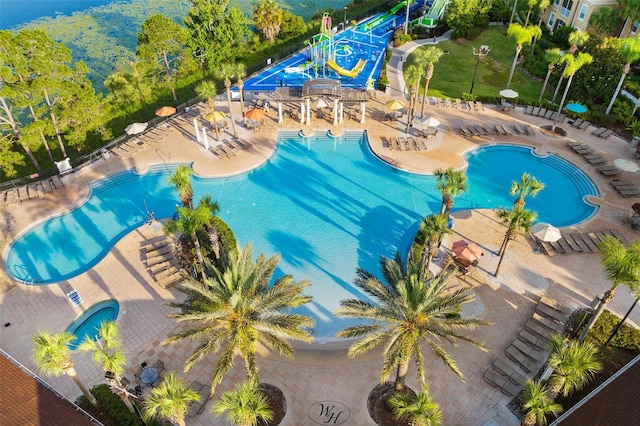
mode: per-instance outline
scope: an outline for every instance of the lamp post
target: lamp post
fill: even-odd
[[[473,77],[471,88],[469,93],[472,94],[473,92],[475,82],[480,59],[488,55],[490,49],[488,45],[480,45],[482,46],[478,49],[477,50],[474,46],[473,49],[473,54],[476,58],[476,64]]]
[[[346,30],[347,18],[347,6],[345,6],[343,10],[344,10],[343,26],[343,30]]]

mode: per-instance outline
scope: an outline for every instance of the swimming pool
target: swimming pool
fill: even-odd
[[[332,138],[326,135],[302,139],[296,132],[281,133],[277,153],[263,166],[246,174],[220,179],[193,178],[195,199],[206,193],[219,201],[221,218],[231,226],[241,246],[252,241],[255,253],[280,254],[282,258],[275,275],[292,274],[296,280],[309,278],[314,286],[308,290],[315,300],[302,311],[317,318],[315,336],[332,336],[350,320],[335,318],[332,313],[342,298],[364,296],[352,287],[356,266],[378,273],[380,255],[393,256],[397,249],[405,253],[423,216],[439,210],[441,197],[435,186],[435,178],[400,171],[382,162],[370,152],[365,134],[358,132],[347,132],[344,137]],[[66,214],[41,222],[23,233],[9,249],[5,259],[6,268],[12,276],[21,281],[36,279],[48,284],[73,277],[90,268],[103,258],[120,238],[146,221],[145,201],[157,219],[171,217],[178,200],[167,181],[174,168],[153,167],[145,176],[129,171],[110,176],[96,182],[90,199],[80,207]],[[495,145],[473,151],[468,154],[469,191],[456,199],[455,209],[492,208],[511,205],[514,199],[508,194],[511,181],[518,179],[523,171],[529,171],[548,186],[537,198],[527,199],[527,205],[538,211],[540,220],[564,227],[587,219],[597,209],[582,200],[586,194],[597,195],[597,191],[586,175],[569,163],[555,156],[537,157],[526,147]]]
[[[99,325],[103,322],[116,320],[119,312],[119,304],[114,298],[96,303],[83,312],[67,327],[66,331],[75,335],[76,339],[69,345],[69,349],[74,350],[87,336],[94,340],[99,337],[98,332]]]

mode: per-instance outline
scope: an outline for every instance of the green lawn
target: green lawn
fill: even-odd
[[[489,45],[490,53],[480,62],[474,87],[473,95],[484,97],[499,97],[499,91],[506,88],[506,84],[515,52],[515,44],[513,38],[506,36],[506,27],[490,27],[473,41],[463,40],[453,40],[440,43],[438,47],[446,52],[435,65],[434,75],[429,86],[429,96],[460,98],[463,93],[468,93],[471,87],[476,60],[471,47],[478,48],[482,45]],[[534,80],[517,67],[510,87],[520,93],[519,102],[527,101],[532,102],[537,101],[543,82]],[[530,45],[524,45],[521,56],[530,53]],[[412,63],[415,52],[408,57],[405,67]]]

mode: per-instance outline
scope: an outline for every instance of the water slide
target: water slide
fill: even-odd
[[[438,25],[438,20],[443,16],[445,9],[449,2],[449,0],[434,0],[434,2],[427,14],[416,19],[411,22],[411,26],[418,25],[430,28],[434,28]]]
[[[328,60],[326,64],[337,73],[348,77],[355,78],[363,69],[367,62],[367,60],[359,59],[355,66],[352,70],[348,70],[339,66],[339,65],[332,60]]]
[[[368,31],[369,29],[374,27],[383,22],[391,16],[395,15],[397,11],[398,11],[407,5],[407,0],[404,0],[395,6],[387,12],[379,17],[369,22],[365,23],[360,26],[359,31],[364,32]]]

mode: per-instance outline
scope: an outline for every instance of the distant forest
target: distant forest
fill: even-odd
[[[46,32],[51,39],[62,43],[71,50],[74,61],[82,60],[89,68],[88,76],[97,92],[105,92],[104,81],[115,69],[124,66],[134,59],[137,42],[137,34],[146,18],[155,14],[162,14],[180,23],[190,7],[190,2],[186,0],[133,0],[129,2],[117,2],[75,13],[71,16],[59,16],[55,18],[42,18],[12,29],[40,29]],[[311,0],[303,2],[289,1],[277,1],[281,8],[309,20],[318,10],[341,9],[350,2],[346,0]],[[231,0],[230,5],[239,7],[249,16],[257,0]]]

